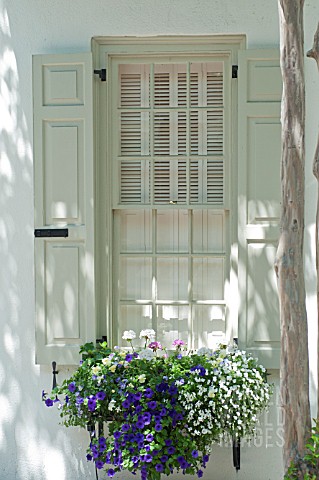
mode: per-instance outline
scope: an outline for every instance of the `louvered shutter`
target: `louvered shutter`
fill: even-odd
[[[119,178],[119,193],[115,197],[115,208],[119,205],[166,205],[171,203],[178,204],[223,206],[225,193],[224,106],[223,62],[165,64],[127,64],[119,65],[119,84],[118,115],[120,127],[117,161],[117,165],[114,169],[116,183]]]
[[[278,226],[280,211],[280,174],[281,140],[280,107],[282,86],[278,51],[268,50],[249,50],[244,52],[239,52],[239,100],[238,117],[239,131],[238,137],[239,151],[239,182],[238,186],[239,202],[239,278],[240,300],[239,335],[240,346],[258,357],[267,368],[279,368],[280,338],[278,298],[275,275],[273,265],[275,257],[279,232]]]
[[[68,238],[50,237],[35,238],[36,305],[36,362],[40,364],[50,364],[53,360],[60,364],[77,364],[79,360],[79,348],[81,344],[95,339],[94,285],[93,164],[92,81],[92,68],[91,54],[42,55],[33,57],[34,127],[35,198],[35,228],[56,230],[58,228],[68,228]]]

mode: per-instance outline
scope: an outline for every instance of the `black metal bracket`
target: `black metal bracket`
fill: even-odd
[[[240,439],[233,439],[233,465],[237,472],[238,471],[240,470]]]
[[[232,78],[233,78],[237,79],[238,77],[238,65],[233,65],[232,68]]]
[[[51,237],[61,237],[65,238],[68,237],[68,229],[66,228],[62,229],[35,229],[34,231],[34,235],[36,238]]]
[[[56,369],[56,362],[54,361],[52,361],[52,366],[53,372],[52,370],[53,378],[53,388],[52,386],[53,390],[55,387],[56,389],[57,383],[56,375],[59,373]]]
[[[102,337],[97,339],[96,340],[96,344],[100,344],[104,342],[107,342],[107,337],[106,335],[102,335]]]
[[[95,75],[96,73],[99,77],[101,81],[105,82],[106,80],[106,69],[99,69],[101,70],[95,69],[94,72]]]

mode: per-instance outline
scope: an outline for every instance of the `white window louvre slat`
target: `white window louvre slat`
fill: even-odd
[[[150,200],[150,194],[149,190],[150,184],[150,168],[149,161],[125,161],[121,161],[120,174],[121,181],[120,186],[120,202],[125,204],[129,203],[138,204],[148,204]]]

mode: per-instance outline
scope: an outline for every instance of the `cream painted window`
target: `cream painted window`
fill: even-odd
[[[113,58],[111,91],[112,145],[110,158],[112,181],[113,257],[113,343],[124,345],[120,334],[127,329],[155,328],[159,342],[168,347],[176,337],[183,339],[190,348],[211,347],[226,334],[227,307],[225,299],[225,284],[229,278],[228,197],[229,126],[230,90],[225,78],[225,70],[229,75],[229,65],[225,58],[215,56],[183,58],[169,58],[130,58],[127,62],[119,58]]]

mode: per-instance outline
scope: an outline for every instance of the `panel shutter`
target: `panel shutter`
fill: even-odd
[[[35,190],[35,229],[54,230],[60,228],[68,229],[68,237],[35,237],[36,303],[36,363],[41,364],[50,364],[53,360],[60,364],[77,364],[79,360],[79,345],[95,339],[94,286],[93,161],[92,82],[92,62],[90,53],[66,55],[40,55],[33,58]]]
[[[260,359],[267,368],[279,368],[280,346],[280,334],[278,296],[275,275],[273,266],[276,252],[279,232],[280,200],[280,179],[281,135],[280,112],[282,86],[279,59],[279,51],[267,50],[250,50],[239,53],[239,105],[238,112],[239,136],[238,134],[239,159],[238,163],[239,173],[238,193],[239,197],[239,287],[240,291],[239,332],[240,346]]]

